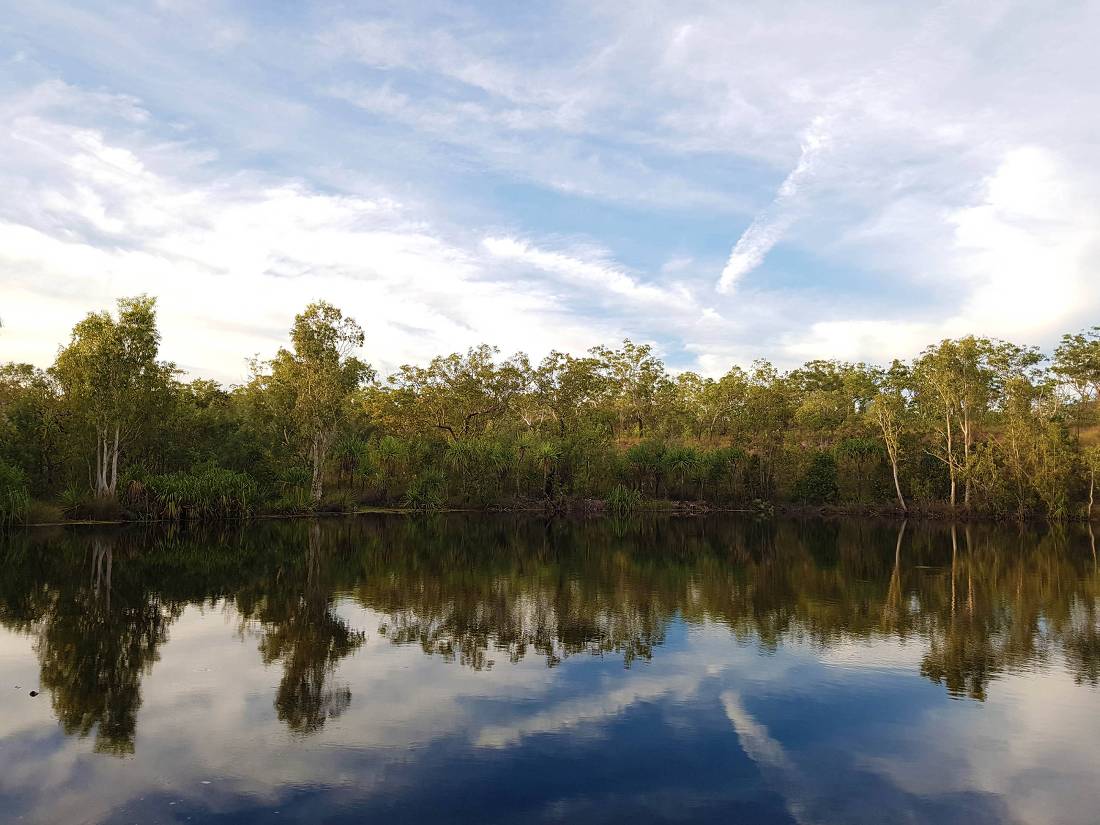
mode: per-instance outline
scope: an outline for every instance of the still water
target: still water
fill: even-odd
[[[53,823],[382,822],[1096,823],[1100,816],[1100,580],[1094,541],[1085,527],[1045,530],[857,522],[774,522],[713,518],[586,522],[458,515],[423,519],[394,516],[257,523],[226,529],[75,528],[21,532],[0,540],[0,821]]]

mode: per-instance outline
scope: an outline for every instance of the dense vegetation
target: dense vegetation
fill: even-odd
[[[762,360],[712,380],[687,371],[671,375],[649,346],[626,341],[618,348],[597,347],[581,357],[553,351],[538,363],[485,346],[403,367],[384,380],[354,354],[365,343],[362,329],[329,303],[314,303],[295,319],[288,348],[252,364],[251,379],[230,388],[206,379],[183,380],[175,366],[160,359],[154,300],[143,296],[118,301],[117,313],[95,312],[77,324],[49,370],[18,363],[0,366],[0,524],[49,517],[51,501],[67,516],[189,519],[381,505],[428,509],[470,507],[608,508],[619,513],[654,500],[761,509],[796,504],[1010,516],[1091,517],[1100,458],[1097,432],[1100,389],[1100,327],[1065,337],[1049,358],[1030,347],[973,336],[933,344],[911,362],[894,361],[888,368],[819,359],[784,373]]]

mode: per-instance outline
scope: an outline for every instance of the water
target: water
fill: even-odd
[[[425,520],[380,516],[321,521],[271,521],[224,530],[76,529],[19,533],[0,543],[0,821],[54,823],[285,822],[401,822],[1096,823],[1100,808],[1100,573],[1088,532],[909,525],[899,542],[897,524],[763,523],[722,518],[585,523],[499,516],[447,516]]]

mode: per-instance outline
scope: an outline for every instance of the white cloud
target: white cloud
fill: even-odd
[[[486,237],[482,243],[486,250],[497,258],[518,262],[594,290],[605,291],[638,303],[660,305],[666,312],[694,308],[694,301],[689,291],[683,287],[669,288],[641,283],[618,266],[602,257],[588,259],[541,249],[518,239],[506,237]]]
[[[561,318],[558,299],[543,290],[500,282],[485,268],[482,251],[451,240],[384,194],[368,197],[321,193],[298,181],[280,181],[247,174],[184,181],[152,169],[141,157],[142,148],[113,145],[101,130],[75,129],[34,112],[23,112],[0,139],[10,158],[18,158],[40,175],[33,182],[22,178],[19,167],[7,167],[2,175],[21,196],[0,209],[0,262],[3,266],[4,358],[48,364],[68,328],[88,310],[109,305],[117,296],[144,292],[158,296],[165,356],[196,372],[239,381],[249,354],[271,352],[282,343],[294,312],[323,296],[365,323],[369,350],[384,368],[486,340],[539,351],[562,345],[584,349],[600,339],[571,319]],[[189,168],[186,148],[173,150]]]
[[[761,264],[768,253],[782,238],[797,217],[798,201],[802,188],[813,173],[823,152],[828,146],[829,136],[825,118],[819,115],[813,122],[804,135],[798,162],[782,182],[774,201],[767,211],[757,216],[737,241],[719,278],[718,287],[719,292],[730,292],[741,278]]]
[[[10,58],[0,88],[0,185],[8,267],[0,275],[4,318],[43,318],[5,331],[2,354],[47,361],[73,319],[141,282],[163,292],[173,358],[224,377],[240,374],[224,353],[277,346],[298,304],[322,295],[375,313],[367,351],[384,366],[489,339],[508,349],[581,348],[625,335],[653,341],[709,373],[762,354],[780,363],[832,354],[883,361],[955,332],[988,332],[1050,346],[1061,332],[1089,323],[1100,307],[1094,286],[1100,182],[1092,157],[1100,116],[1100,57],[1090,37],[1100,23],[1100,5],[882,6],[845,2],[761,6],[712,2],[457,10],[428,1],[377,13],[315,6],[290,20],[208,4],[170,3],[108,15],[42,0],[0,36]],[[225,302],[196,301],[219,329],[252,331],[194,339],[189,305],[188,283]],[[706,291],[711,306],[666,313],[651,311],[660,294],[678,308]],[[486,237],[524,244],[523,254],[496,255],[482,243]]]

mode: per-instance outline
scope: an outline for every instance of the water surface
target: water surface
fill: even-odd
[[[49,823],[366,822],[1096,823],[1100,804],[1100,578],[1094,544],[1083,527],[1055,531],[862,523],[757,522],[724,518],[578,522],[501,516],[374,517],[319,521],[268,521],[225,529],[78,528],[27,531],[0,540],[0,821]]]

